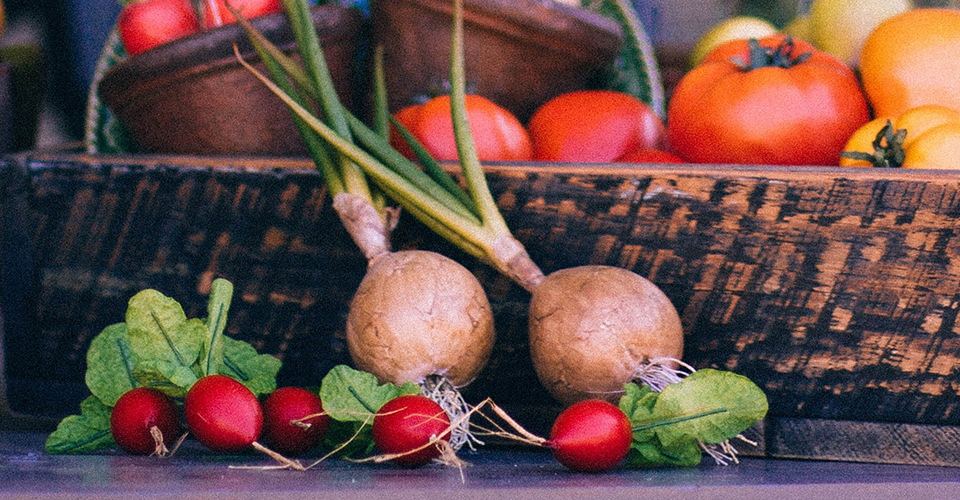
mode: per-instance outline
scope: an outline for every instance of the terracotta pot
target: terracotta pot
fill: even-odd
[[[132,137],[145,152],[208,155],[302,156],[307,153],[286,106],[235,59],[232,44],[237,43],[249,62],[257,59],[242,28],[235,23],[172,42],[129,58],[110,69],[99,83],[100,98],[127,128]],[[337,90],[346,105],[351,105],[356,51],[359,44],[363,21],[361,13],[355,9],[332,5],[312,7],[312,13]],[[286,16],[281,13],[254,18],[254,25],[274,43],[290,53],[295,52],[295,43]],[[255,63],[262,72],[263,64]]]
[[[464,0],[466,76],[476,92],[507,108],[525,122],[539,105],[562,92],[583,89],[591,75],[612,63],[622,43],[621,29],[615,21],[587,10],[569,7],[552,1],[524,0]],[[379,0],[371,2],[374,38],[384,45],[384,60],[388,93],[391,109],[396,110],[449,80],[449,60],[452,23],[452,3],[446,0]]]

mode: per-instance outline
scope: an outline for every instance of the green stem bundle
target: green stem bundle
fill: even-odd
[[[470,134],[465,111],[465,78],[463,72],[463,46],[462,1],[455,2],[455,24],[452,55],[452,111],[459,141],[462,171],[466,192],[435,162],[426,160],[424,170],[392,149],[381,125],[377,131],[369,127],[343,107],[333,90],[332,81],[325,65],[310,63],[305,70],[262,36],[246,21],[239,18],[271,76],[260,73],[237,55],[239,60],[291,109],[313,157],[333,197],[344,192],[358,196],[372,205],[365,181],[369,178],[386,194],[431,229],[469,254],[492,265],[532,291],[544,276],[510,232],[490,192]],[[304,0],[284,0],[304,61],[324,58],[309,16],[309,7]],[[318,103],[320,110],[310,110],[311,103]]]

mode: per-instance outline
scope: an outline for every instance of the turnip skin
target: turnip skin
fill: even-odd
[[[129,454],[146,455],[157,453],[160,445],[151,433],[151,428],[155,427],[161,434],[163,447],[169,447],[176,440],[181,429],[180,416],[176,406],[171,398],[155,389],[144,387],[137,387],[126,392],[118,399],[110,415],[110,427],[111,433],[118,446]]]
[[[460,264],[437,253],[417,250],[383,253],[371,261],[367,273],[353,298],[347,320],[346,336],[351,356],[357,368],[373,374],[382,382],[400,384],[408,382],[423,383],[430,375],[444,376],[455,387],[462,387],[474,380],[489,359],[495,339],[492,310],[483,289],[476,277]]]
[[[529,313],[531,358],[540,381],[556,399],[567,405],[586,399],[598,398],[616,401],[623,392],[623,385],[634,380],[643,364],[655,358],[681,358],[683,350],[683,331],[679,316],[671,302],[659,288],[648,280],[627,270],[610,266],[583,266],[560,270],[546,276],[533,292]]]
[[[547,445],[560,463],[572,470],[582,472],[599,472],[611,469],[620,463],[628,453],[632,443],[632,430],[630,421],[626,414],[613,404],[601,399],[587,399],[574,404],[562,412],[554,422]]]

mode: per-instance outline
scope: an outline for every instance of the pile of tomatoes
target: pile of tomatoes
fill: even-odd
[[[960,10],[917,8],[888,16],[867,33],[853,56],[847,46],[844,60],[803,39],[780,32],[756,39],[735,39],[719,44],[697,60],[697,64],[681,78],[671,96],[665,121],[639,100],[613,91],[580,91],[561,95],[542,105],[525,126],[497,104],[475,95],[467,101],[472,130],[483,161],[601,162],[875,166],[914,168],[960,168],[960,35]],[[448,98],[436,98],[428,103],[401,109],[395,118],[438,157],[447,160],[456,159]],[[392,142],[409,157],[413,155],[396,133]]]
[[[467,114],[479,158],[484,161],[614,162],[631,161],[635,162],[680,163],[681,159],[665,151],[666,134],[663,122],[647,104],[628,94],[606,90],[583,90],[562,94],[541,105],[525,126],[508,110],[479,95],[468,95],[466,99]],[[456,160],[458,156],[454,139],[449,96],[439,96],[420,104],[408,106],[395,113],[394,118],[408,132],[437,160]],[[394,128],[390,143],[407,157],[414,158],[413,152],[399,132]]]

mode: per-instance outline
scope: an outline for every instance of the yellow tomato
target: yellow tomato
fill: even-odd
[[[918,8],[886,20],[871,33],[864,45],[860,59],[860,69],[864,90],[877,114],[898,114],[908,109],[926,104],[938,104],[960,110],[960,20],[960,11],[951,9]]]
[[[956,169],[960,169],[960,122],[950,122],[932,128],[916,138],[912,144],[905,149],[906,153],[902,168]]]
[[[960,169],[960,112],[943,106],[935,105],[926,105],[910,109],[898,116],[877,118],[864,125],[852,134],[846,145],[840,162],[840,166],[865,167],[875,166],[888,167],[951,169]],[[853,152],[864,153],[871,158],[850,158],[848,154]]]
[[[737,39],[760,38],[777,33],[777,28],[767,21],[761,18],[749,16],[734,16],[726,19],[715,25],[702,35],[691,51],[689,63],[691,67],[697,66],[708,53],[718,46],[728,41]]]
[[[874,150],[873,143],[884,127],[890,118],[888,117],[881,117],[873,120],[863,125],[853,133],[846,143],[840,158],[839,165],[846,167],[870,167],[874,166],[870,161],[863,159],[858,159],[847,157],[843,153],[858,152],[873,154]]]
[[[815,46],[854,67],[858,66],[861,49],[867,37],[883,20],[912,9],[911,0],[814,0],[810,8],[810,28],[811,40]]]

